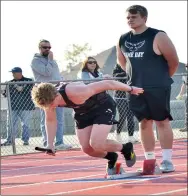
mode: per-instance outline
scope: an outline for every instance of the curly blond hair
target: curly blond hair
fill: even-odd
[[[41,83],[38,85],[34,86],[31,92],[32,99],[35,105],[40,108],[44,108],[49,107],[50,103],[51,105],[57,95],[57,90],[53,84],[47,83]]]

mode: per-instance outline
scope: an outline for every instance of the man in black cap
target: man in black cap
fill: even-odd
[[[15,67],[9,72],[12,72],[14,80],[8,81],[9,82],[16,82],[15,84],[11,84],[7,85],[5,90],[3,93],[4,97],[7,97],[7,87],[9,87],[10,98],[11,106],[11,114],[9,110],[9,113],[11,116],[13,126],[13,130],[11,130],[10,123],[9,124],[7,131],[7,137],[5,142],[0,145],[3,146],[8,146],[12,144],[12,138],[16,138],[17,133],[18,129],[18,125],[19,119],[21,120],[22,128],[23,129],[22,134],[23,145],[29,145],[29,139],[30,135],[29,124],[31,117],[31,111],[35,109],[35,107],[31,99],[31,92],[33,85],[34,84],[25,84],[21,82],[28,81],[33,81],[31,80],[33,79],[24,77],[22,73],[22,69],[19,67]],[[17,83],[20,82],[20,84]]]

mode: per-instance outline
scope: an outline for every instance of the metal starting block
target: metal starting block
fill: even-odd
[[[106,174],[105,177],[107,179],[115,180],[116,179],[131,178],[131,177],[140,176],[141,174],[141,172],[126,172],[121,169],[121,163],[116,163],[116,174],[110,175]]]

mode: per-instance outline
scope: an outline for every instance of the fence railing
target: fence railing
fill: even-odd
[[[33,86],[36,82],[10,82],[6,83],[1,83],[1,116],[0,120],[1,124],[0,128],[1,136],[1,145],[7,142],[6,145],[1,146],[1,156],[16,154],[32,153],[35,152],[35,146],[43,146],[43,138],[41,130],[41,113],[40,109],[35,107],[31,99],[30,93]],[[121,92],[117,98],[114,97],[114,92],[110,91],[109,90],[109,94],[114,98],[117,103],[117,118],[121,118],[121,122],[118,126],[116,125],[113,127],[109,135],[110,138],[115,139],[116,134],[115,133],[117,129],[121,131],[122,140],[125,142],[132,131],[133,136],[136,140],[140,141],[138,129],[138,122],[131,112],[127,107],[127,103],[124,92]],[[171,123],[174,135],[174,139],[187,138],[187,132],[180,132],[179,129],[184,128],[187,122],[185,118],[185,113],[187,109],[187,105],[185,103],[186,98],[187,100],[186,91],[184,98],[181,100],[177,100],[176,98],[180,91],[182,83],[182,76],[185,76],[185,74],[177,74],[173,76],[174,83],[172,84],[171,99],[171,112],[174,120]],[[71,144],[73,148],[79,148],[80,146],[76,137],[75,132],[75,123],[73,117],[73,109],[64,108],[63,111],[63,139],[65,144]],[[83,81],[83,80],[67,80],[63,82],[72,82]],[[157,132],[154,124],[154,129],[156,140],[158,139]],[[88,81],[96,81],[102,79],[94,79]],[[51,81],[51,83],[57,83],[57,81]],[[110,78],[113,79],[123,79],[121,78]]]

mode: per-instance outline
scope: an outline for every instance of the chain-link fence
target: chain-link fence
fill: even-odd
[[[32,153],[35,152],[35,146],[43,146],[43,135],[41,130],[42,128],[41,110],[39,108],[35,108],[31,99],[30,93],[34,83],[30,82],[21,82],[17,83],[1,83],[1,152],[1,156],[16,154]],[[124,142],[130,139],[137,140],[139,143],[140,139],[138,129],[138,122],[128,107],[128,103],[124,92],[121,92],[118,96],[113,92],[109,91],[110,94],[114,99],[117,103],[117,117],[119,120],[119,124],[114,126],[109,134],[109,138],[116,139],[116,132],[121,132],[121,137]],[[185,119],[185,113],[187,109],[187,105],[184,103],[188,96],[183,96],[178,101],[176,98],[180,91],[181,87],[183,83],[182,78],[185,74],[177,74],[173,77],[174,81],[172,85],[171,100],[171,112],[174,120],[171,123],[174,134],[175,139],[183,138],[187,138],[187,132],[182,132],[178,130],[185,127],[187,122]],[[75,134],[75,123],[73,117],[73,109],[63,108],[63,139],[65,144],[71,144],[74,149],[80,147],[77,138]],[[155,124],[154,129],[156,140],[158,139]],[[185,95],[188,93],[185,91]]]

